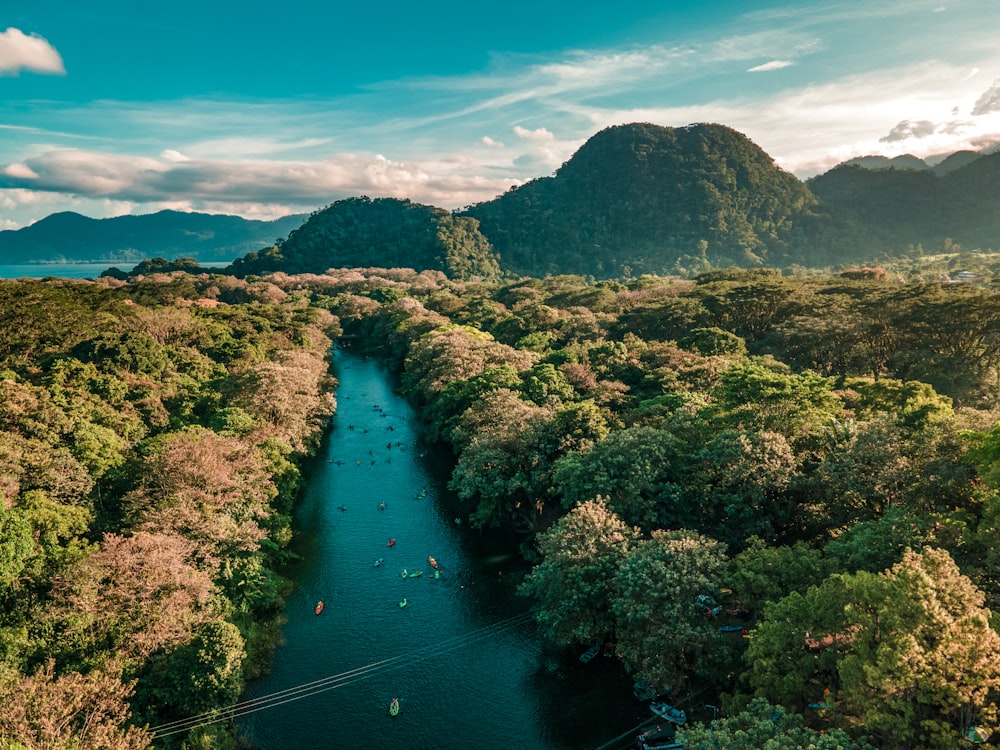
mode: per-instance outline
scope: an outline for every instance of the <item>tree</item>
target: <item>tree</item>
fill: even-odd
[[[721,637],[716,623],[707,613],[698,596],[714,596],[719,589],[726,559],[722,545],[716,541],[688,530],[672,531],[656,530],[632,549],[614,574],[612,604],[618,641],[617,651],[626,669],[632,674],[652,684],[678,686],[694,671],[708,669],[720,653]]]
[[[244,641],[237,627],[227,621],[215,620],[199,625],[190,641],[152,655],[137,685],[135,703],[149,713],[151,719],[163,723],[166,717],[185,718],[198,715],[221,706],[227,706],[236,702],[242,689],[241,668],[245,656]]]
[[[146,730],[128,725],[131,688],[112,673],[95,670],[85,675],[75,672],[56,674],[51,658],[32,675],[0,674],[0,746],[14,750],[77,750],[81,748],[99,748],[103,750],[143,750],[151,746],[152,737]]]
[[[675,504],[680,491],[679,452],[682,448],[681,441],[669,432],[645,425],[613,431],[604,439],[581,451],[568,453],[557,460],[553,472],[553,484],[565,507],[570,507],[599,495],[605,498],[608,507],[627,523],[649,529],[660,523],[669,523],[683,517]]]
[[[715,401],[714,410],[719,421],[732,425],[742,425],[783,434],[793,445],[820,431],[841,413],[841,404],[833,393],[831,380],[813,372],[791,373],[783,366],[773,362],[744,360],[733,364],[722,376],[720,384],[711,392]]]
[[[759,537],[748,538],[746,548],[732,558],[724,583],[732,592],[727,601],[728,605],[738,609],[750,623],[756,622],[768,604],[782,599],[795,591],[804,592],[811,586],[818,585],[824,577],[824,563],[822,553],[801,541],[789,546],[770,547]]]
[[[533,597],[535,617],[544,635],[557,643],[566,645],[597,640],[615,629],[615,617],[612,611],[613,580],[638,538],[638,531],[626,525],[598,498],[578,505],[536,539],[541,561],[527,575],[519,588],[520,594]]]
[[[997,697],[1000,690],[1000,637],[990,625],[990,612],[983,607],[984,598],[942,549],[926,548],[920,553],[907,550],[902,561],[884,573],[835,574],[802,596],[796,593],[765,609],[765,620],[753,631],[746,655],[749,682],[757,695],[801,710],[819,701],[822,690],[829,691],[823,710],[832,722],[873,735],[885,748],[957,748],[972,725],[991,732],[997,729]]]
[[[157,535],[140,532],[128,537],[106,534],[98,550],[53,580],[53,616],[80,650],[81,657],[117,652],[126,662],[138,663],[162,647],[185,640],[197,625],[212,618],[214,588],[208,574],[193,565],[194,544],[177,536]]]
[[[704,447],[694,453],[693,460],[697,467],[687,479],[685,493],[691,506],[701,508],[703,525],[718,527],[717,536],[733,547],[739,547],[748,536],[760,536],[772,542],[785,531],[793,517],[795,507],[787,489],[797,473],[796,455],[781,433],[751,429],[740,431],[728,429],[716,433]]]
[[[733,716],[713,720],[710,726],[700,725],[690,725],[677,729],[677,740],[682,748],[711,748],[715,750],[753,750],[760,747],[769,750],[861,750],[870,750],[871,746],[862,741],[855,740],[841,730],[817,730],[805,727],[803,715],[788,712],[779,706],[775,706],[757,697],[744,710]]]

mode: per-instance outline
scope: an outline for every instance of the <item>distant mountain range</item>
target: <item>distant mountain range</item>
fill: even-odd
[[[458,213],[397,199],[357,197],[338,201],[308,217],[292,216],[273,222],[248,221],[237,217],[173,212],[95,220],[72,214],[56,214],[23,230],[0,232],[0,258],[12,263],[36,259],[136,260],[152,257],[191,257],[201,261],[237,259],[228,269],[239,276],[277,270],[320,273],[336,266],[396,266],[443,270],[451,276],[493,278],[501,271],[536,276],[568,273],[604,278],[643,274],[688,274],[721,267],[830,267],[943,248],[1000,249],[1000,153],[962,151],[925,160],[912,157],[860,157],[804,182],[777,167],[771,157],[739,132],[719,124],[700,124],[677,128],[638,123],[607,128],[591,137],[554,175],[533,180]]]
[[[178,212],[165,209],[155,214],[122,216],[102,219],[89,218],[73,212],[55,213],[23,229],[0,231],[0,263],[21,263],[39,261],[107,261],[109,265],[134,264],[145,258],[161,257],[168,258],[189,257],[202,262],[228,262],[249,252],[274,244],[275,240],[286,236],[308,218],[306,214],[292,215],[272,221],[249,220],[236,216]]]

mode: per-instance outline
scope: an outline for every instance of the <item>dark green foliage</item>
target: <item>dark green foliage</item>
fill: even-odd
[[[873,257],[886,252],[897,254],[912,246],[937,247],[949,240],[971,248],[997,248],[1000,243],[1000,227],[993,209],[1000,197],[1000,154],[990,154],[940,176],[931,171],[893,168],[868,169],[855,165],[842,165],[808,181],[808,186],[821,201],[829,223],[823,229],[825,243],[838,242],[841,248],[848,247],[854,257]]]
[[[491,201],[468,208],[467,213],[481,221],[481,229],[499,253],[507,270],[535,275],[574,273],[606,278],[633,274],[699,271],[715,265],[757,266],[763,264],[782,265],[793,259],[788,243],[798,222],[806,217],[816,200],[801,181],[777,168],[770,157],[739,133],[721,125],[697,125],[673,129],[646,123],[611,127],[593,136],[553,177],[536,179]]]
[[[478,230],[478,222],[467,217],[454,217],[445,210],[398,199],[357,197],[338,201],[311,216],[305,224],[291,233],[288,239],[268,251],[250,254],[234,262],[230,269],[239,276],[280,270],[290,273],[321,273],[330,268],[366,267],[376,265],[389,268],[439,269],[456,278],[469,279],[476,277],[492,279],[499,275],[499,267],[490,243]]]

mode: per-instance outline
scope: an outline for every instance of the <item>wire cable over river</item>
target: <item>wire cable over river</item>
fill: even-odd
[[[164,737],[185,732],[197,727],[221,722],[316,695],[323,692],[343,687],[378,674],[407,667],[417,663],[473,644],[498,633],[518,627],[531,619],[530,613],[520,613],[470,632],[434,643],[404,654],[374,662],[367,665],[235,704],[220,710],[212,711],[149,728],[154,737]]]

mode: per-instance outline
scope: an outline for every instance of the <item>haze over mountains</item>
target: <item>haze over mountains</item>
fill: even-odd
[[[200,261],[240,259],[230,270],[240,275],[272,271],[317,272],[341,266],[400,266],[441,269],[457,277],[493,276],[501,270],[536,276],[565,273],[610,277],[655,273],[694,273],[718,267],[790,266],[827,267],[916,252],[932,252],[944,246],[985,249],[1000,249],[1000,153],[959,152],[927,162],[911,157],[861,157],[804,182],[777,167],[770,156],[737,131],[721,125],[701,124],[677,128],[639,123],[608,128],[594,135],[552,176],[535,179],[492,200],[455,212],[396,199],[351,198],[336,202],[308,217],[289,217],[273,222],[173,212],[98,220],[60,213],[17,232],[0,232],[0,256],[12,263],[32,259],[122,258],[114,253],[133,253],[129,258],[190,256]]]

